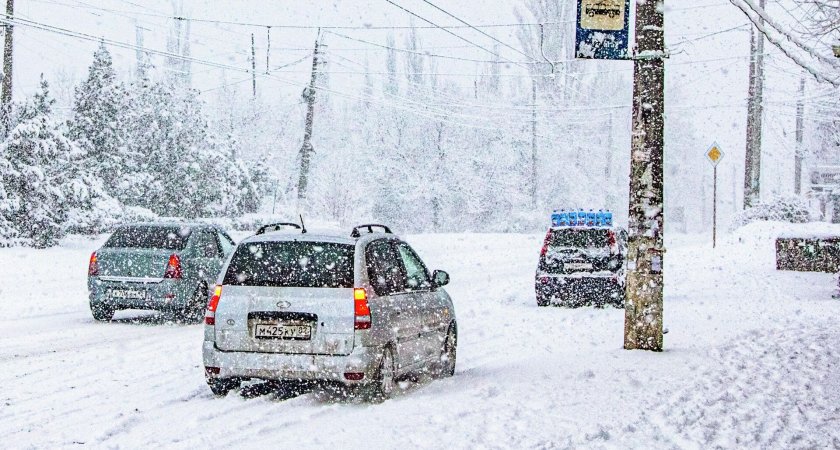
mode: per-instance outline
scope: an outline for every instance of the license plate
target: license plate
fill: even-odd
[[[141,300],[146,298],[146,291],[137,289],[110,289],[108,292],[108,296],[113,299],[128,300]]]
[[[591,270],[594,266],[590,263],[567,263],[563,266],[567,269],[574,270]]]
[[[254,324],[253,331],[254,337],[260,339],[276,339],[299,340],[309,340],[311,337],[311,325],[306,325],[267,323]]]

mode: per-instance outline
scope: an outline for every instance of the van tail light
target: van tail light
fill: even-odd
[[[89,263],[88,276],[97,276],[99,272],[98,269],[98,262],[97,253],[93,252],[90,257]]]
[[[173,254],[169,256],[164,278],[173,279],[181,279],[183,275],[182,271],[182,267],[180,258],[177,254]]]
[[[544,256],[546,255],[550,240],[551,235],[551,231],[548,231],[546,235],[541,251],[540,255]]]
[[[617,244],[616,235],[614,231],[610,230],[608,232],[608,241],[611,254],[617,254],[618,252],[618,248]]]
[[[371,314],[367,299],[367,294],[365,288],[354,288],[354,314],[355,316],[354,329],[359,330],[371,329]]]
[[[215,325],[215,313],[217,309],[222,293],[222,285],[215,285],[214,292],[208,303],[207,307],[204,321],[206,325]]]

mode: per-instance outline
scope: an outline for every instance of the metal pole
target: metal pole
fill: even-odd
[[[716,238],[717,216],[717,166],[715,163],[713,171],[713,248],[717,247],[716,246]]]
[[[252,55],[251,59],[252,65],[252,94],[255,99],[256,96],[256,65],[255,46],[255,42],[254,35],[252,32],[251,37]]]
[[[269,25],[267,28],[267,38],[266,59],[266,74],[268,75],[270,72],[270,41],[271,43],[270,32],[271,28]]]

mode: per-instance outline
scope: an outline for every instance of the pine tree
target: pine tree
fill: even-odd
[[[65,135],[60,124],[52,120],[52,106],[55,102],[50,96],[47,82],[41,77],[41,91],[19,108],[18,121],[7,138],[0,146],[0,169],[4,174],[1,198],[5,197],[2,209],[3,221],[0,228],[11,226],[16,230],[12,233],[3,232],[23,244],[41,248],[56,245],[67,229],[69,217],[76,216],[75,211],[84,210],[84,201],[94,198],[101,190],[96,180],[76,169],[85,153]]]
[[[94,59],[89,68],[87,79],[76,88],[73,109],[73,116],[68,124],[70,137],[84,149],[87,155],[84,165],[93,173],[99,174],[108,193],[120,199],[126,196],[121,185],[123,177],[130,171],[131,162],[129,156],[125,154],[124,139],[124,109],[125,88],[117,80],[110,53],[102,43],[94,54]]]

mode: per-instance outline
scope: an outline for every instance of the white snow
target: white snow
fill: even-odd
[[[763,234],[732,236],[712,251],[709,236],[670,236],[666,256],[665,353],[622,350],[623,310],[537,308],[532,292],[533,274],[543,235],[453,234],[408,236],[430,267],[448,270],[453,278],[448,290],[456,303],[460,333],[457,373],[452,379],[407,384],[399,396],[380,405],[328,402],[313,394],[287,399],[252,388],[215,399],[204,384],[200,350],[202,326],[168,324],[157,314],[130,311],[117,314],[115,323],[95,323],[87,310],[85,282],[87,259],[99,242],[70,236],[59,247],[46,250],[0,249],[2,314],[0,332],[0,444],[8,448],[103,447],[244,447],[289,445],[298,448],[828,448],[840,446],[840,331],[840,300],[833,299],[837,277],[826,274],[774,271],[773,240]]]

